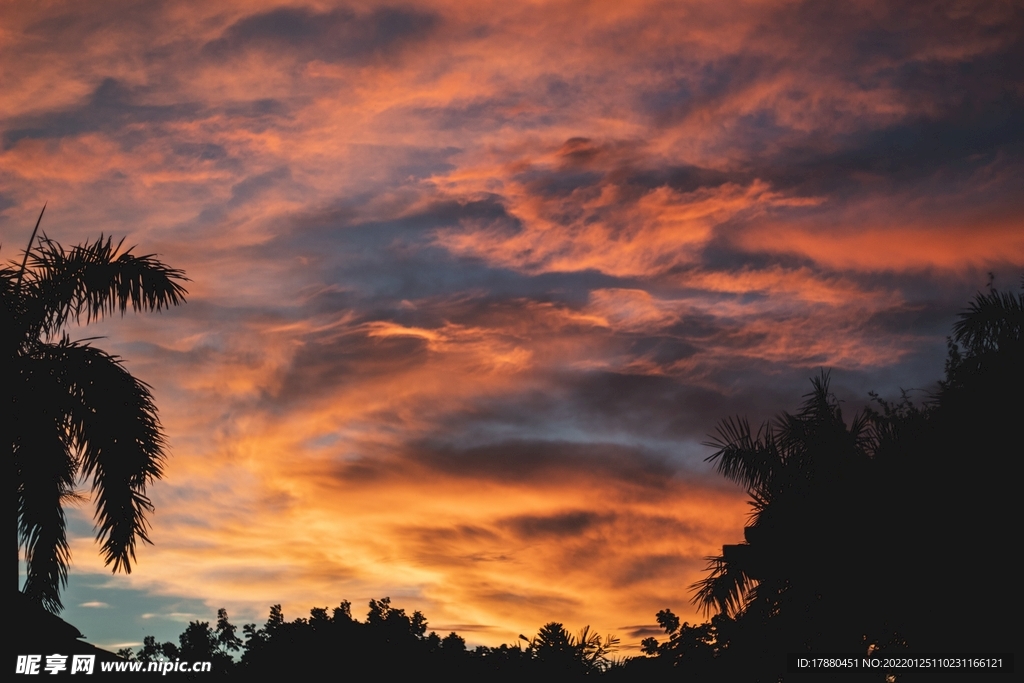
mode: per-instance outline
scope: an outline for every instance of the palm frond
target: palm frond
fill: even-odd
[[[824,422],[834,420],[837,416],[841,419],[839,412],[839,404],[835,396],[830,391],[830,371],[821,368],[818,377],[811,377],[812,390],[803,396],[804,401],[798,414],[805,419]]]
[[[575,637],[573,642],[579,650],[582,663],[588,671],[603,671],[610,667],[612,663],[609,656],[618,649],[621,641],[617,636],[609,635],[603,638],[588,625],[583,627]]]
[[[33,230],[20,267],[17,272],[17,280],[16,284],[19,289],[26,269],[27,262],[32,251],[32,247],[35,242],[36,236],[41,223],[41,220],[45,212],[46,203],[44,203],[36,223]]]
[[[743,417],[723,419],[716,428],[716,435],[703,444],[717,449],[716,452],[706,458],[706,462],[717,462],[716,470],[725,477],[744,486],[749,490],[761,489],[771,480],[781,464],[772,428],[769,423],[763,424],[756,435],[752,434],[749,422]]]
[[[770,508],[775,496],[777,487],[765,485],[757,489],[753,489],[747,492],[751,499],[748,503],[752,509],[751,517],[750,521],[751,525],[755,524],[758,518]]]
[[[16,282],[17,278],[16,272],[13,268],[0,267],[0,336],[0,341],[3,345],[5,354],[14,354],[22,341],[19,337],[16,321],[20,318],[23,312],[23,307]]]
[[[780,457],[787,466],[791,480],[797,478],[797,473],[803,471],[805,476],[815,467],[816,456],[824,456],[831,460],[836,454],[849,451],[850,445],[858,442],[864,427],[859,418],[855,420],[858,433],[852,437],[843,419],[840,403],[830,389],[830,372],[822,369],[818,377],[811,378],[812,390],[806,394],[797,414],[782,413],[775,419]]]
[[[878,446],[878,434],[875,429],[872,415],[867,411],[856,413],[852,420],[849,429],[850,436],[860,453],[869,454],[874,453]]]
[[[186,291],[181,283],[187,280],[182,270],[167,267],[152,255],[134,256],[129,249],[121,253],[122,242],[114,245],[109,237],[74,247],[67,251],[44,234],[39,240],[38,247],[30,253],[29,268],[24,285],[34,308],[28,311],[27,334],[55,334],[70,320],[79,321],[84,316],[87,323],[118,311],[123,315],[129,307],[137,311],[158,311],[184,302]]]
[[[69,394],[75,399],[69,414],[68,431],[81,457],[81,475],[90,480],[95,497],[97,536],[106,564],[130,573],[137,541],[149,542],[146,514],[154,509],[146,493],[147,485],[161,476],[165,442],[148,385],[130,375],[118,358],[92,346],[65,340],[60,343],[48,346],[47,362],[65,369]]]
[[[1024,326],[1024,295],[990,289],[988,294],[979,293],[953,326],[953,340],[963,345],[969,354],[976,355],[997,350],[1009,344],[1017,344],[1021,343]]]
[[[706,570],[709,574],[689,587],[695,592],[692,602],[701,608],[706,617],[714,613],[722,613],[732,617],[743,611],[748,602],[750,592],[755,584],[740,568],[726,561],[724,557],[707,557],[708,563]]]
[[[47,401],[48,392],[46,387],[39,387],[30,398],[23,397],[14,417],[21,420],[23,428],[12,445],[17,482],[18,530],[19,547],[24,550],[28,576],[23,591],[54,614],[62,608],[58,592],[66,584],[70,557],[63,505],[75,498],[74,483],[78,464],[66,440],[61,438],[62,412]]]

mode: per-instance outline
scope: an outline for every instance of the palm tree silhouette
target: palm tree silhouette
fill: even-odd
[[[571,634],[560,622],[550,622],[541,627],[535,639],[529,640],[521,634],[520,638],[528,643],[528,652],[532,653],[538,661],[555,671],[585,673],[599,673],[609,669],[615,664],[610,655],[618,649],[620,642],[618,637],[609,635],[603,638],[588,625],[582,628],[577,635]]]
[[[3,443],[10,451],[10,469],[16,490],[18,554],[24,550],[28,570],[23,592],[52,613],[62,608],[59,592],[66,583],[70,560],[64,504],[79,497],[74,488],[79,479],[91,479],[98,542],[106,564],[130,573],[138,539],[148,543],[146,512],[153,510],[145,487],[161,476],[165,442],[148,385],[129,374],[119,358],[90,345],[89,340],[71,341],[64,328],[72,321],[88,323],[120,310],[155,311],[185,302],[184,272],[166,266],[151,255],[137,256],[105,236],[67,250],[44,234],[37,240],[38,220],[22,262],[0,267],[0,340],[4,362],[2,385],[5,413]]]
[[[796,415],[785,413],[753,432],[747,420],[732,417],[719,423],[711,457],[719,473],[745,487],[753,510],[742,543],[723,546],[721,555],[709,558],[708,574],[694,585],[694,601],[706,610],[736,617],[748,645],[761,651],[846,651],[869,644],[898,649],[907,645],[939,652],[972,643],[985,648],[983,624],[993,623],[1004,606],[951,588],[976,569],[976,556],[953,549],[950,539],[969,538],[973,548],[984,548],[987,566],[997,575],[1011,567],[1008,523],[1013,519],[1013,477],[993,476],[991,469],[973,465],[971,459],[1000,465],[1015,454],[1006,444],[1019,443],[1020,387],[1024,379],[1024,278],[1019,293],[990,291],[976,296],[953,327],[945,379],[921,408],[914,405],[904,391],[902,400],[893,404],[873,396],[884,412],[868,409],[846,424],[825,372],[812,381],[813,387]],[[936,614],[937,596],[946,596],[941,619]]]
[[[806,587],[821,588],[823,565],[843,564],[827,554],[826,540],[842,534],[848,512],[855,512],[855,506],[845,505],[843,498],[869,461],[872,442],[867,415],[857,415],[848,428],[838,402],[829,390],[829,374],[824,371],[811,381],[813,387],[797,414],[782,413],[775,421],[763,424],[755,436],[745,418],[725,419],[718,425],[716,438],[707,444],[718,449],[707,459],[716,463],[717,472],[747,488],[753,510],[743,543],[723,546],[722,555],[709,558],[708,575],[693,585],[695,600],[707,613],[718,612],[733,616],[753,607],[769,614],[778,609],[780,599],[792,600]]]
[[[947,363],[947,380],[944,386],[947,390],[964,382],[959,376],[966,374],[984,374],[989,367],[1009,359],[1019,359],[1024,337],[1024,275],[1021,279],[1021,293],[1001,292],[990,285],[988,294],[978,293],[967,309],[962,311],[953,329],[953,336],[950,342],[950,357]]]

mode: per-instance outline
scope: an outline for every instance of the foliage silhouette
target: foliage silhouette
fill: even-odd
[[[541,627],[536,637],[530,641],[528,650],[547,670],[577,675],[599,672],[609,669],[615,664],[608,656],[619,648],[619,638],[612,636],[602,637],[587,626],[574,636],[561,623],[550,622]]]
[[[242,641],[234,637],[236,627],[230,623],[225,609],[219,609],[216,629],[210,626],[209,622],[192,621],[180,636],[178,645],[171,642],[158,643],[154,636],[145,636],[142,648],[135,652],[128,648],[118,650],[117,655],[122,659],[147,663],[171,662],[182,660],[190,664],[198,662],[211,662],[212,673],[223,675],[235,673],[236,665],[231,653],[239,649]],[[197,673],[172,673],[171,678],[197,678],[201,676]]]
[[[841,567],[850,563],[839,548],[829,545],[828,539],[847,538],[857,529],[855,492],[849,487],[865,478],[865,471],[870,461],[870,441],[866,416],[858,415],[847,428],[838,402],[830,391],[828,373],[824,372],[812,381],[813,388],[797,414],[784,413],[773,422],[763,425],[755,437],[745,420],[725,420],[719,426],[717,439],[709,443],[719,448],[708,460],[717,463],[718,472],[747,487],[753,510],[750,523],[745,530],[746,543],[723,547],[723,555],[710,559],[709,576],[695,586],[695,600],[708,611],[718,611],[734,616],[742,611],[776,612],[786,603],[820,601],[823,595],[840,596],[847,578]]]
[[[723,419],[711,444],[717,471],[746,488],[753,511],[742,543],[724,547],[721,555],[709,559],[708,576],[693,586],[697,603],[716,615],[711,624],[686,631],[663,614],[669,643],[646,642],[645,651],[650,656],[680,660],[678,652],[691,649],[720,659],[715,671],[753,679],[779,672],[779,652],[884,650],[1012,652],[1010,633],[977,626],[1000,623],[1008,604],[973,592],[968,577],[977,576],[979,557],[989,574],[1000,577],[1013,566],[1007,536],[1015,493],[1011,478],[1001,474],[1019,448],[1022,407],[1024,294],[990,291],[977,297],[959,317],[950,340],[945,378],[924,406],[913,405],[905,391],[897,403],[871,396],[876,404],[846,424],[825,372],[812,380],[813,389],[795,415],[784,413],[754,433],[744,418]]]
[[[0,341],[3,345],[3,402],[8,413],[2,438],[11,455],[17,510],[17,550],[26,554],[27,572],[24,593],[53,613],[61,610],[60,589],[65,585],[70,558],[63,505],[78,498],[74,487],[79,478],[91,479],[98,541],[107,566],[130,573],[138,541],[148,542],[146,513],[153,510],[145,488],[161,475],[165,443],[149,387],[126,371],[121,360],[89,344],[89,340],[71,341],[64,328],[71,322],[88,323],[118,311],[123,315],[127,309],[156,311],[185,302],[184,274],[161,263],[151,255],[137,256],[105,237],[66,250],[44,234],[36,241],[37,224],[22,262],[0,266]],[[15,564],[16,585],[21,581]]]
[[[206,622],[192,621],[179,638],[179,643],[158,643],[150,635],[138,651],[120,650],[122,658],[147,662],[180,660],[213,662],[213,672],[249,678],[258,672],[261,676],[310,674],[368,665],[385,678],[432,675],[443,676],[445,680],[521,680],[525,676],[557,676],[562,680],[607,673],[617,668],[608,656],[619,646],[616,637],[601,638],[587,626],[574,636],[559,623],[547,623],[532,640],[524,638],[528,646],[506,645],[491,648],[481,646],[468,650],[464,638],[451,631],[445,638],[427,630],[427,619],[418,611],[409,615],[386,598],[371,601],[365,622],[352,618],[350,602],[344,601],[328,615],[328,608],[312,608],[309,617],[286,621],[280,605],[273,605],[264,626],[243,625],[244,642],[234,636],[237,630],[223,609],[219,610],[216,630]],[[231,655],[240,644],[241,657],[236,661]],[[172,673],[171,677],[188,677]]]

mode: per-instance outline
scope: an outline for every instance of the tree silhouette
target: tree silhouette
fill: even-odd
[[[562,623],[550,622],[541,627],[536,637],[531,643],[536,654],[537,659],[557,671],[570,672],[578,669],[581,656],[580,649],[570,633],[564,627]]]
[[[621,672],[621,667],[609,657],[619,645],[617,637],[600,637],[587,626],[574,635],[554,621],[543,626],[533,639],[519,638],[527,643],[468,649],[464,638],[453,631],[443,638],[433,631],[427,633],[427,619],[419,610],[409,614],[386,598],[370,600],[365,622],[352,618],[350,602],[344,600],[334,610],[314,606],[307,617],[287,621],[280,605],[273,605],[264,626],[243,625],[244,642],[235,636],[237,630],[223,609],[218,611],[216,629],[202,621],[191,622],[179,638],[180,647],[172,643],[158,643],[149,635],[139,651],[123,650],[118,653],[123,658],[150,662],[175,658],[213,661],[213,672],[234,673],[247,677],[302,676],[322,675],[326,667],[342,666],[371,667],[376,675],[395,680],[415,677],[473,681],[519,681],[531,677],[565,680]],[[241,650],[241,658],[236,662],[230,653]]]
[[[717,614],[708,622],[697,625],[682,622],[671,610],[666,609],[657,612],[656,619],[668,638],[662,641],[650,636],[641,642],[641,650],[648,657],[632,659],[626,662],[625,669],[634,679],[655,680],[659,678],[678,680],[711,681],[746,680],[750,678],[738,674],[728,657],[724,657],[731,645],[729,641],[730,631],[736,623],[724,614]]]
[[[850,498],[858,495],[855,483],[861,480],[870,461],[871,438],[865,415],[858,415],[847,428],[838,402],[830,391],[827,371],[812,380],[812,389],[797,414],[782,413],[775,421],[764,424],[755,436],[744,419],[727,419],[720,423],[716,439],[709,443],[719,449],[709,457],[720,473],[747,488],[753,510],[750,524],[744,529],[745,543],[724,546],[722,556],[710,558],[709,575],[695,585],[695,600],[708,611],[734,615],[749,609],[773,614],[786,601],[821,599],[823,592],[837,598],[842,591],[849,559],[836,554],[841,549],[831,541],[856,528],[858,505]]]
[[[144,637],[142,646],[137,653],[133,653],[130,649],[123,648],[118,651],[118,655],[126,659],[135,659],[145,662],[169,661],[180,657],[180,650],[178,646],[171,642],[158,643],[154,635],[149,635]]]
[[[954,325],[954,341],[965,346],[966,354],[978,359],[984,358],[987,354],[1011,352],[1019,348],[1022,342],[1022,329],[1024,329],[1024,296],[1010,292],[1001,292],[991,287],[987,294],[979,293]],[[1022,290],[1024,290],[1024,277],[1022,277]]]
[[[1009,604],[980,595],[972,579],[982,570],[998,582],[1015,565],[1009,536],[1016,495],[1014,480],[1004,472],[1019,449],[1024,366],[1024,280],[1021,294],[990,291],[976,296],[952,329],[945,378],[923,406],[913,405],[905,391],[900,401],[889,402],[871,394],[879,408],[865,410],[847,426],[824,370],[796,414],[783,413],[754,433],[744,418],[723,419],[710,445],[717,449],[709,458],[721,474],[745,487],[753,510],[742,543],[723,546],[721,555],[710,558],[707,577],[693,585],[695,600],[708,612],[735,617],[728,625],[728,639],[717,633],[715,643],[728,641],[729,657],[763,673],[777,664],[777,652],[893,650],[1006,652],[1012,649],[1009,633],[980,626],[999,623]],[[645,649],[660,656],[677,649],[651,640]]]
[[[602,637],[587,625],[576,635],[571,634],[560,622],[550,622],[541,627],[536,637],[529,641],[528,653],[547,671],[574,674],[600,673],[612,667],[613,663],[609,655],[618,649],[619,639],[614,636]]]
[[[183,660],[190,663],[203,662],[211,662],[213,674],[230,674],[237,666],[231,653],[241,649],[242,641],[235,635],[237,627],[230,623],[226,610],[222,608],[218,610],[216,628],[211,627],[209,622],[192,620],[179,636],[179,644],[168,642],[158,643],[153,635],[144,636],[143,646],[136,652],[128,648],[118,649],[117,656],[122,659],[147,663]],[[195,676],[190,672],[185,673],[171,673],[171,679],[189,679]]]
[[[5,412],[3,443],[10,451],[17,512],[17,550],[25,553],[28,573],[23,592],[52,612],[61,610],[60,589],[65,585],[70,558],[63,505],[76,498],[75,485],[79,478],[90,479],[96,506],[96,532],[106,564],[130,573],[137,541],[148,542],[146,512],[153,510],[145,488],[162,474],[164,439],[148,385],[129,374],[119,358],[90,345],[89,340],[71,341],[65,329],[70,322],[88,323],[119,310],[156,311],[184,302],[183,272],[166,266],[151,255],[137,256],[105,236],[67,250],[43,234],[37,241],[38,221],[22,262],[0,267],[0,340],[4,362],[2,383]]]

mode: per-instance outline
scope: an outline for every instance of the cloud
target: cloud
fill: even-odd
[[[195,118],[200,110],[196,103],[185,103],[169,105],[154,105],[137,102],[132,89],[112,78],[107,78],[101,82],[85,103],[77,107],[41,116],[37,115],[18,121],[11,122],[11,129],[4,133],[4,147],[13,147],[21,139],[50,137],[57,138],[78,136],[87,133],[100,132],[117,134],[133,124],[157,125],[173,121],[189,120]]]
[[[603,520],[597,514],[587,511],[571,511],[549,516],[518,516],[505,521],[519,536],[528,539],[551,537],[576,536],[599,523]]]
[[[534,273],[594,270],[617,277],[656,277],[675,269],[700,262],[700,252],[720,225],[761,215],[781,207],[814,205],[816,199],[782,196],[757,179],[741,184],[705,178],[710,183],[682,192],[667,184],[656,187],[628,184],[634,177],[649,182],[650,176],[629,174],[614,166],[604,171],[564,172],[557,167],[561,150],[542,158],[519,160],[517,172],[505,181],[502,195],[509,213],[517,219],[513,231],[507,222],[464,221],[460,227],[439,230],[437,243],[457,254],[478,256],[493,264]],[[695,173],[690,174],[691,183],[701,176]]]
[[[153,546],[140,549],[139,571],[109,581],[158,605],[135,613],[209,619],[221,605],[257,620],[276,602],[293,618],[316,604],[389,596],[439,623],[477,627],[481,643],[508,642],[552,619],[623,634],[634,647],[661,608],[695,620],[686,586],[704,574],[704,557],[739,539],[747,511],[742,493],[712,472],[703,443],[721,418],[741,413],[756,423],[796,404],[819,367],[832,367],[835,389],[853,412],[873,389],[893,396],[901,386],[925,389],[941,375],[947,333],[956,314],[993,271],[998,283],[1017,283],[1022,265],[1022,12],[1013,2],[689,3],[638,2],[598,5],[554,3],[208,3],[176,0],[158,3],[12,5],[0,30],[0,237],[6,258],[16,258],[44,201],[46,234],[68,245],[111,233],[189,273],[189,304],[158,315],[131,316],[68,332],[124,357],[128,368],[152,386],[172,448],[166,478],[154,486]],[[103,571],[85,518],[74,538],[75,572]],[[80,609],[83,620],[125,613],[116,600],[78,586],[68,605],[107,602],[111,609]],[[103,628],[104,643],[138,640]]]
[[[407,45],[423,39],[433,32],[439,21],[437,14],[396,7],[380,7],[364,15],[347,8],[336,8],[322,13],[303,7],[282,7],[270,11],[249,15],[237,21],[225,30],[221,37],[206,44],[202,50],[215,59],[224,59],[249,51],[257,51],[273,54],[277,59],[289,53],[302,60],[343,61],[362,62],[392,54]]]

